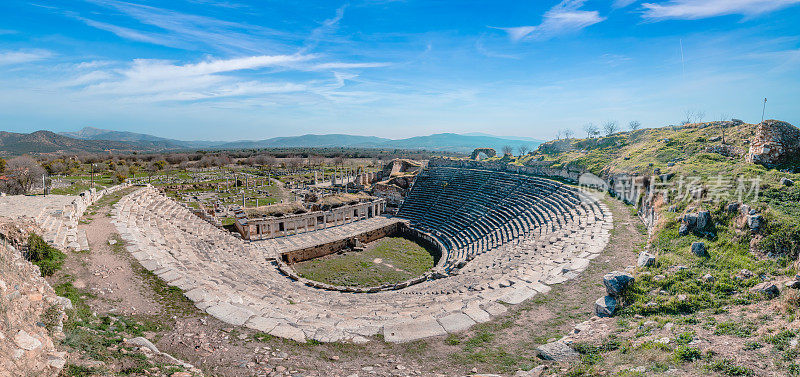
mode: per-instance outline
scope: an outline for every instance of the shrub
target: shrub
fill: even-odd
[[[725,359],[712,362],[709,367],[712,371],[716,371],[728,376],[750,376],[755,373],[751,370],[742,366],[736,365],[730,360]]]
[[[676,361],[681,362],[691,362],[695,360],[700,359],[702,355],[700,351],[697,347],[691,347],[684,345],[676,347],[673,355]]]
[[[26,256],[28,260],[39,267],[41,272],[42,276],[49,276],[51,275],[61,268],[62,265],[65,258],[65,254],[49,245],[39,236],[35,234],[31,234],[28,239],[28,245],[29,249]]]

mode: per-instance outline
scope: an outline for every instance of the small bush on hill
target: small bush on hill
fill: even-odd
[[[65,258],[65,254],[49,245],[39,236],[35,234],[31,234],[28,239],[29,250],[26,256],[28,260],[39,267],[41,272],[42,276],[49,276],[51,275],[61,268],[62,265]]]

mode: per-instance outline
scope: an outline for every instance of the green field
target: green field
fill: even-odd
[[[431,253],[424,247],[409,239],[398,237],[387,237],[368,244],[364,251],[351,251],[340,255],[335,254],[295,264],[293,266],[299,275],[308,279],[340,286],[357,286],[364,287],[401,282],[420,275],[434,266],[434,259]]]

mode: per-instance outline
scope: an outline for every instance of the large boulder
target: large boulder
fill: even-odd
[[[711,216],[709,211],[701,211],[697,213],[696,229],[700,231],[705,231],[710,229],[713,225]]]
[[[603,283],[609,296],[616,297],[620,297],[625,290],[635,281],[634,277],[630,274],[626,272],[613,271],[603,276]]]

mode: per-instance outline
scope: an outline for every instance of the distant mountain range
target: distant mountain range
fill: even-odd
[[[0,132],[0,155],[15,155],[27,153],[82,152],[130,152],[134,151],[149,152],[202,149],[215,150],[284,148],[296,147],[301,148],[324,147],[396,149],[438,151],[467,153],[476,148],[495,148],[500,154],[503,147],[507,145],[515,148],[524,145],[534,150],[543,141],[522,137],[501,137],[480,133],[465,134],[445,133],[401,139],[392,139],[377,137],[340,134],[308,135],[285,137],[278,137],[262,140],[246,140],[230,142],[218,141],[186,141],[171,139],[145,134],[86,127],[76,132],[63,132],[58,134],[48,131],[39,131],[29,134]]]
[[[131,152],[136,151],[151,152],[174,148],[173,144],[157,141],[145,141],[131,142],[104,140],[86,140],[73,138],[47,131],[37,131],[29,134],[15,133],[0,131],[0,155],[19,155],[29,153],[71,153],[90,152],[94,153],[103,152]]]

